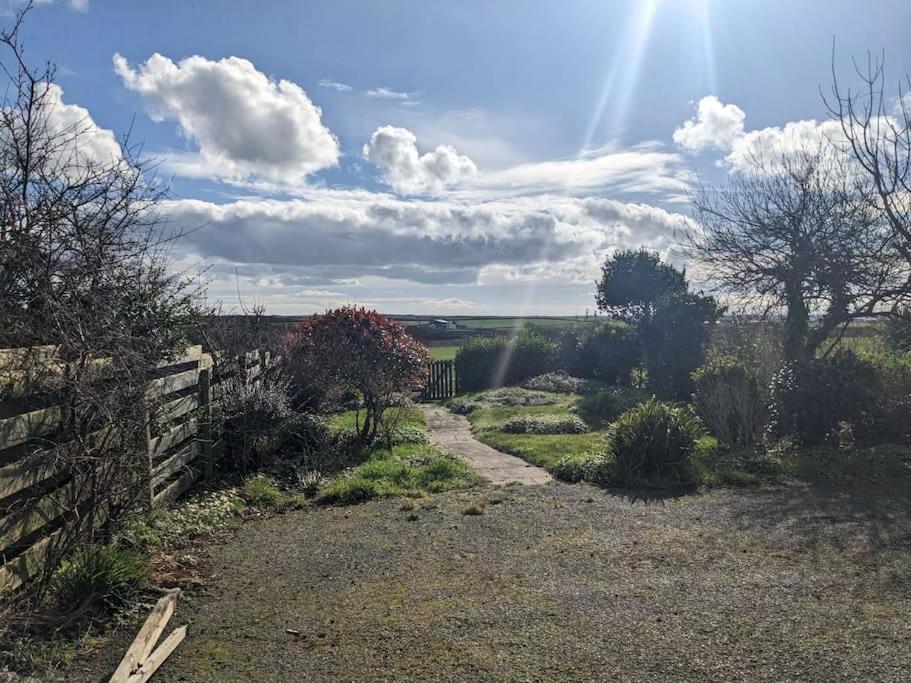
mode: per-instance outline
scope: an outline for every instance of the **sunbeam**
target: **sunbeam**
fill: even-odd
[[[620,43],[611,60],[607,74],[580,148],[580,155],[591,149],[596,134],[606,123],[609,140],[618,137],[627,116],[629,104],[637,83],[638,74],[642,59],[647,48],[653,22],[660,0],[644,0],[636,4],[636,9],[630,17],[628,28],[624,33],[625,37]]]
[[[711,93],[717,93],[717,76],[715,64],[714,48],[712,34],[712,24],[710,6],[710,0],[699,0],[699,21],[702,40],[703,60],[703,66],[708,84],[708,91]]]

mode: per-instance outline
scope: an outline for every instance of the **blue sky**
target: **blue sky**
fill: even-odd
[[[640,0],[624,2],[244,2],[45,0],[31,14],[26,31],[28,55],[57,63],[61,111],[84,114],[100,132],[131,130],[172,179],[173,198],[165,208],[170,220],[197,231],[179,247],[180,268],[206,268],[212,296],[234,306],[237,288],[275,313],[307,313],[350,301],[398,313],[580,313],[590,306],[599,263],[612,249],[645,245],[674,259],[674,232],[687,215],[686,193],[695,172],[714,180],[737,168],[746,150],[777,145],[791,133],[823,135],[825,114],[817,88],[829,86],[833,36],[839,70],[850,81],[850,57],[885,50],[891,83],[911,70],[911,4],[904,0]]]

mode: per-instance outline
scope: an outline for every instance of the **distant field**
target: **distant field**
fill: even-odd
[[[470,317],[450,316],[445,319],[453,321],[459,330],[512,330],[518,328],[531,326],[552,328],[567,327],[578,324],[593,323],[593,319],[580,316],[548,317],[492,317],[488,316]],[[405,326],[425,326],[434,318],[420,316],[403,316],[395,318]]]
[[[450,360],[454,358],[459,346],[457,345],[447,345],[443,346],[429,346],[428,349],[435,360]]]

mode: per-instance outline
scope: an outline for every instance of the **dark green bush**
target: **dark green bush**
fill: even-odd
[[[610,387],[597,390],[582,397],[578,403],[576,409],[586,422],[593,425],[611,422],[624,412],[647,400],[651,397],[651,393],[642,389]]]
[[[686,294],[658,301],[651,316],[643,320],[640,327],[649,386],[658,397],[679,400],[688,398],[693,390],[691,375],[705,360],[707,348],[713,326],[721,313],[714,299],[696,294]]]
[[[906,306],[899,310],[896,316],[889,319],[886,323],[884,331],[886,340],[891,349],[895,352],[900,353],[911,353],[911,306]]]
[[[767,406],[757,382],[742,363],[732,356],[718,356],[710,360],[693,373],[694,391],[693,402],[701,418],[711,433],[727,446],[736,448],[750,446],[761,436],[767,421]]]
[[[143,557],[134,551],[115,544],[105,546],[92,545],[80,550],[61,564],[51,583],[51,593],[61,614],[81,613],[90,616],[101,616],[113,613],[126,607],[146,585],[148,579]]]
[[[284,378],[268,373],[260,382],[248,383],[235,376],[223,382],[222,408],[224,416],[221,443],[223,456],[220,460],[222,466],[245,474],[270,465],[280,450],[285,423],[292,415],[287,382]]]
[[[641,343],[637,330],[633,327],[616,323],[607,323],[587,332],[578,342],[576,356],[570,372],[581,377],[591,378],[609,384],[629,385],[632,370],[639,365],[642,356]]]
[[[500,431],[517,434],[581,434],[590,431],[587,425],[581,418],[570,415],[526,415],[513,417],[501,424]]]
[[[699,422],[684,409],[651,399],[620,416],[614,424],[610,437],[610,450],[613,456],[613,476],[617,483],[628,485],[667,485],[691,483],[695,477],[693,457],[700,432]]]
[[[875,432],[882,419],[882,407],[879,403],[879,378],[875,368],[870,362],[862,360],[850,351],[841,351],[834,355],[801,363],[791,363],[782,368],[772,381],[771,425],[778,436],[791,436],[806,446],[833,442],[839,433],[849,429],[858,440],[872,443],[879,435]]]
[[[553,470],[554,476],[563,481],[571,483],[576,483],[585,480],[591,480],[593,471],[597,464],[598,456],[594,456],[590,454],[583,455],[575,455],[566,456],[557,462]]]
[[[911,353],[877,353],[863,356],[863,360],[871,364],[875,369],[877,377],[876,386],[879,424],[876,429],[877,442],[911,443]]]
[[[476,391],[492,387],[516,384],[528,378],[557,370],[559,360],[557,347],[554,342],[538,334],[526,331],[512,338],[502,337],[475,337],[467,339],[456,353],[455,362],[460,392]]]

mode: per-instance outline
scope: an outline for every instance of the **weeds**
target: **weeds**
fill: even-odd
[[[278,489],[274,481],[266,476],[260,474],[249,478],[245,481],[239,492],[241,497],[250,505],[258,507],[275,507],[280,505],[286,501],[286,495]]]
[[[70,619],[79,619],[84,616],[109,616],[128,606],[138,593],[146,586],[148,578],[143,556],[135,551],[117,544],[89,546],[79,551],[63,562],[52,580],[51,593],[56,611]]]
[[[376,457],[346,473],[322,489],[315,500],[322,503],[348,504],[362,502],[373,498],[402,495],[419,497],[427,492],[440,492],[474,485],[480,480],[469,466],[429,447],[422,447],[421,451],[410,450],[411,458],[404,458],[394,453],[385,457]],[[410,452],[400,448],[400,453],[405,454]]]

